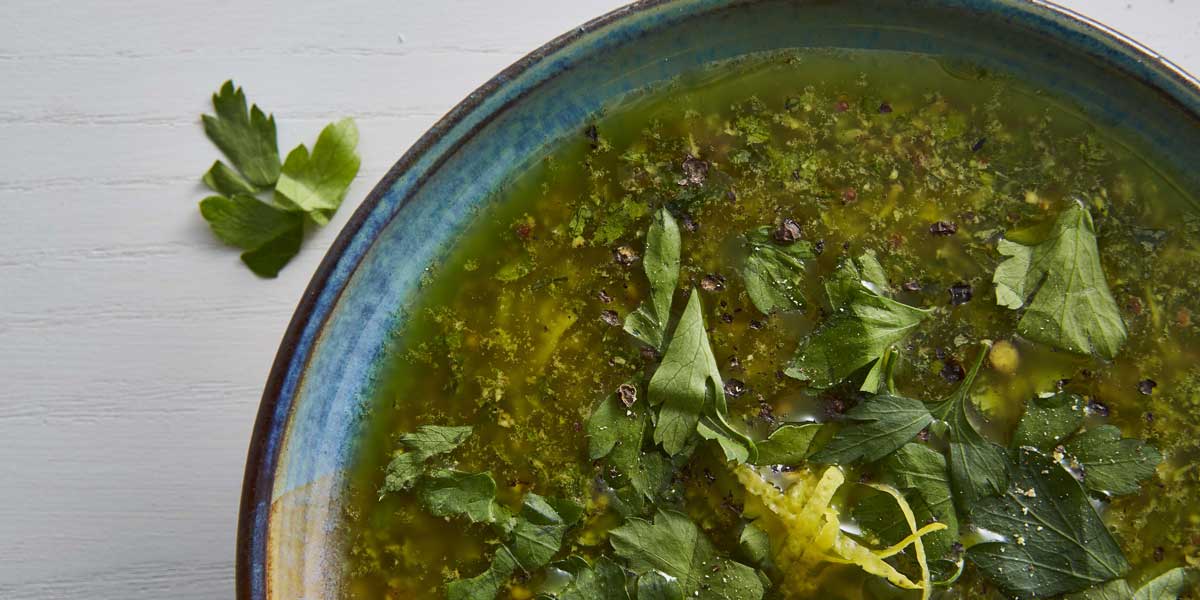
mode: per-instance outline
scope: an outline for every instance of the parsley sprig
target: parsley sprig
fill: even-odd
[[[221,151],[230,164],[217,159],[201,179],[216,194],[201,200],[200,211],[218,239],[242,250],[241,260],[258,276],[273,278],[297,254],[304,236],[306,222],[324,226],[339,207],[360,166],[360,159],[355,150],[359,134],[353,120],[345,119],[325,126],[311,152],[301,143],[280,163],[275,120],[256,105],[247,106],[245,92],[228,80],[212,97],[215,115],[201,115],[206,135]]]

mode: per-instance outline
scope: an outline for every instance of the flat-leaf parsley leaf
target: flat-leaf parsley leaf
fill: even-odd
[[[572,579],[552,597],[557,600],[629,600],[625,573],[624,569],[606,557],[601,556],[593,565],[589,565],[586,560],[578,556],[572,556],[551,566],[570,575]]]
[[[1036,397],[1028,401],[1012,438],[1011,447],[1015,449],[1024,446],[1034,447],[1044,451],[1049,451],[1077,430],[1083,422],[1085,401],[1079,395],[1065,392],[1059,392],[1051,395]]]
[[[404,452],[395,454],[385,469],[385,479],[382,493],[397,492],[409,489],[426,471],[426,462],[432,457],[451,452],[467,440],[473,431],[470,426],[438,426],[428,425],[419,427],[416,431],[402,435],[399,440]]]
[[[669,455],[679,454],[695,431],[703,437],[718,441],[729,459],[743,462],[755,460],[756,450],[753,442],[742,433],[732,427],[727,420],[727,407],[721,376],[706,333],[700,297],[694,289],[687,305],[672,335],[660,364],[649,382],[648,393],[650,403],[660,407],[658,422],[654,431],[654,442],[662,444]]]
[[[944,422],[949,431],[946,433],[949,449],[949,463],[952,486],[959,510],[967,511],[980,498],[1002,493],[1007,488],[1009,459],[1004,448],[986,439],[972,423],[968,413],[971,405],[970,395],[982,364],[988,353],[988,347],[983,347],[959,387],[945,399],[929,407],[932,415]]]
[[[677,580],[685,596],[692,597],[703,591],[705,598],[728,600],[754,600],[762,597],[764,592],[762,585],[754,569],[719,555],[715,547],[686,515],[673,511],[659,511],[652,521],[635,518],[627,519],[623,525],[611,531],[610,540],[617,555],[629,561],[630,568],[640,575],[659,571]]]
[[[671,309],[672,300],[678,281],[680,266],[681,242],[680,233],[677,223],[666,208],[662,208],[655,215],[647,232],[643,265],[650,287],[650,297],[626,317],[623,328],[633,336],[659,350],[663,349],[666,339],[666,332]]]
[[[774,242],[769,226],[747,233],[747,246],[749,253],[744,262],[742,273],[748,295],[756,308],[764,314],[802,310],[805,305],[805,299],[801,290],[805,273],[805,261],[815,257],[811,244],[802,240],[785,245]]]
[[[845,415],[847,421],[826,445],[815,452],[810,458],[815,463],[845,465],[860,461],[872,462],[878,460],[902,447],[934,421],[924,402],[892,394],[881,394],[869,398],[856,405]]]
[[[241,87],[235,87],[232,81],[228,81],[211,97],[216,115],[202,115],[205,132],[217,147],[224,153],[246,182],[258,189],[266,188],[275,184],[279,176],[281,167],[277,145],[276,125],[273,115],[266,115],[256,104],[247,109],[247,99]]]
[[[585,425],[588,438],[588,452],[590,460],[606,459],[609,464],[624,476],[635,491],[647,499],[651,499],[665,478],[668,465],[662,454],[656,451],[644,452],[642,447],[644,438],[651,425],[650,412],[646,401],[636,401],[628,407],[618,398],[618,394],[610,394],[596,406]],[[637,387],[632,382],[624,384],[636,394]]]
[[[1120,429],[1111,425],[1100,425],[1075,436],[1064,445],[1065,452],[1083,469],[1084,484],[1088,489],[1102,494],[1119,495],[1134,494],[1139,490],[1141,481],[1154,476],[1157,466],[1162,460],[1162,454],[1156,449],[1140,439],[1122,438]]]
[[[1032,448],[1018,449],[1010,485],[1000,497],[985,498],[974,504],[969,514],[974,525],[1004,537],[1002,541],[985,542],[968,548],[967,557],[990,579],[1011,595],[1022,597],[1043,597],[1077,591],[1121,577],[1130,569],[1120,548],[1093,507],[1079,482],[1054,459]]]
[[[994,276],[997,303],[1011,309],[1025,308],[1025,312],[1018,324],[1018,331],[1027,338],[1079,354],[1096,354],[1109,359],[1115,357],[1128,335],[1118,308],[1107,284],[1101,265],[1094,224],[1090,213],[1082,204],[1075,202],[1058,216],[1045,236],[1036,242],[1027,244],[1005,239],[999,242],[998,251],[1009,258],[997,266]]]
[[[324,128],[311,152],[302,144],[291,151],[283,164],[275,190],[275,200],[281,206],[306,213],[319,225],[327,224],[331,216],[339,207],[350,184],[358,173],[361,161],[355,151],[358,140],[358,131],[352,119],[343,119]]]
[[[798,465],[804,462],[810,451],[810,445],[822,426],[818,423],[810,423],[794,424],[790,423],[781,426],[770,434],[767,439],[757,442],[758,456],[754,464],[763,465]]]
[[[1194,569],[1185,567],[1177,567],[1166,572],[1143,585],[1133,596],[1133,600],[1176,600],[1200,579]]]
[[[467,473],[450,470],[442,470],[432,473],[423,480],[417,491],[425,507],[432,515],[442,517],[461,515],[473,522],[492,523],[504,517],[504,510],[495,502],[496,484],[490,473]]]
[[[214,235],[227,244],[244,250],[241,259],[255,273],[264,277],[274,277],[285,264],[298,252],[303,236],[303,220],[301,215],[288,212],[262,202],[251,196],[238,194],[230,198],[222,196],[210,196],[200,203],[201,214],[209,223]]]
[[[860,388],[872,392],[878,389],[881,379],[879,360],[889,347],[905,339],[931,311],[909,306],[886,297],[882,288],[882,269],[873,255],[868,253],[859,258],[857,267],[851,259],[844,262],[825,285],[834,316],[802,341],[791,363],[785,370],[786,374],[818,388],[831,387],[864,367],[872,366]]]

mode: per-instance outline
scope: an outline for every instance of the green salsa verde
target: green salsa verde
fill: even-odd
[[[1200,294],[1200,226],[1191,197],[1118,133],[1097,128],[1073,105],[971,65],[904,54],[803,51],[729,62],[615,105],[511,181],[427,277],[390,354],[388,372],[365,421],[342,523],[345,598],[745,598],[1199,598],[1192,568],[1200,559],[1200,349],[1192,313]]]

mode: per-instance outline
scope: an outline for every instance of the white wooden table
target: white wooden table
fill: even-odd
[[[619,0],[488,0],[423,2],[236,2],[227,0],[109,1],[4,0],[0,5],[0,599],[212,599],[232,596],[235,526],[247,443],[263,383],[292,310],[325,249],[370,187],[419,135],[463,96],[521,55],[571,27],[619,5]],[[213,240],[195,205],[205,195],[198,178],[217,155],[197,124],[212,91],[229,76],[245,86],[251,99],[276,114],[282,153],[301,142],[311,144],[324,122],[352,115],[360,125],[363,168],[333,224],[316,233],[277,280],[259,280],[240,265],[237,253]],[[1200,72],[1200,3],[1193,0],[1072,0],[1066,3],[1128,33],[1194,72]]]

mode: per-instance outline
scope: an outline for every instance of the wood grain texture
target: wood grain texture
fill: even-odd
[[[425,129],[476,86],[539,44],[619,4],[617,0],[294,3],[180,0],[103,2],[8,0],[0,4],[0,220],[0,550],[0,599],[206,599],[231,597],[235,524],[246,448],[261,389],[280,338],[304,286],[337,231],[377,179]],[[237,254],[213,240],[195,207],[204,194],[197,178],[217,155],[197,125],[210,93],[228,76],[246,86],[251,98],[277,115],[281,148],[312,142],[322,123],[348,115],[358,119],[364,168],[331,226],[316,232],[277,280],[260,281],[238,263]],[[1076,0],[1066,3],[1124,31],[1194,71],[1200,71],[1200,4],[1178,0]]]

